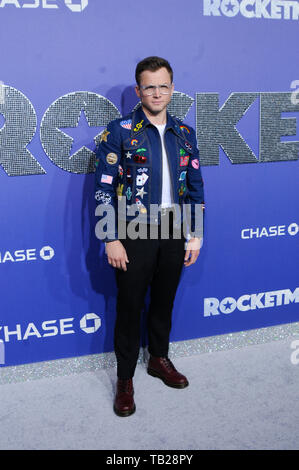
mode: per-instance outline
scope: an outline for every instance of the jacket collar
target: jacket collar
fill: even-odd
[[[152,124],[148,119],[145,114],[141,105],[133,113],[132,120],[131,135],[132,137],[138,135],[144,131],[146,127],[152,125]],[[180,137],[182,137],[182,132],[180,128],[179,124],[175,118],[173,118],[167,111],[167,119],[166,130],[171,129]]]

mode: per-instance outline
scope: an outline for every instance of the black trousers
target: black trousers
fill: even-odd
[[[127,271],[116,269],[116,279],[118,291],[117,298],[117,314],[114,338],[114,345],[117,361],[117,377],[123,379],[128,379],[133,377],[138,359],[140,346],[140,333],[141,313],[143,309],[147,290],[150,285],[150,302],[147,314],[148,348],[150,355],[161,357],[168,356],[169,340],[173,305],[184,261],[185,247],[185,239],[183,234],[180,239],[174,239],[172,224],[170,220],[170,239],[162,239],[159,229],[158,239],[140,239],[132,240],[127,238],[121,241],[126,249],[128,258]],[[148,224],[147,231],[151,230]]]

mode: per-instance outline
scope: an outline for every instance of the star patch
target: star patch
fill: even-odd
[[[110,133],[109,130],[108,132],[106,128],[101,134],[100,137],[100,144],[103,141],[107,142],[107,138]]]
[[[142,200],[144,198],[142,197],[146,194],[148,193],[146,191],[145,193],[144,187],[143,185],[140,189],[137,189],[137,193],[136,196],[141,196]]]

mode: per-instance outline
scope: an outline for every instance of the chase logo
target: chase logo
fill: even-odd
[[[98,316],[94,313],[89,313],[87,314],[81,318],[80,323],[80,327],[86,334],[95,333],[101,326],[101,320],[99,316]]]
[[[0,8],[9,7],[13,6],[17,8],[32,9],[40,8],[47,9],[57,9],[60,7],[59,3],[63,3],[59,0],[0,0]],[[88,0],[64,0],[64,3],[67,8],[73,12],[82,12],[88,5]]]
[[[204,16],[225,16],[231,18],[240,15],[249,19],[255,18],[295,20],[299,20],[299,1],[295,0],[203,0],[203,12]]]
[[[40,251],[40,257],[45,260],[49,260],[53,258],[54,254],[54,249],[49,246],[44,246]]]
[[[21,249],[13,251],[0,251],[0,264],[20,262],[28,262],[35,261],[39,260],[38,253],[38,249],[34,248],[29,249]],[[39,254],[40,258],[46,261],[50,260],[54,257],[55,253],[54,249],[49,246],[44,246],[39,250]]]
[[[297,235],[299,231],[299,225],[295,222],[288,225],[280,225],[278,226],[274,225],[269,227],[257,227],[253,228],[253,227],[242,229],[241,234],[241,239],[248,239],[268,237],[275,237],[288,235],[293,236]]]

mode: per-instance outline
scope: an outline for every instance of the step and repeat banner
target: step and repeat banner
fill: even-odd
[[[0,0],[0,30],[1,50],[0,83],[0,274],[1,285],[0,312],[0,340],[2,363],[6,366],[112,351],[116,301],[115,273],[106,261],[103,244],[95,237],[94,163],[96,146],[101,132],[111,120],[129,112],[139,103],[134,91],[134,73],[137,62],[148,55],[159,55],[169,60],[174,70],[175,91],[169,110],[196,129],[204,182],[206,210],[204,243],[196,265],[184,269],[174,308],[171,341],[180,341],[299,321],[299,315],[299,160],[299,85],[298,46],[299,2],[283,0],[191,0],[184,3],[178,0],[153,0],[149,3],[113,0]]]

